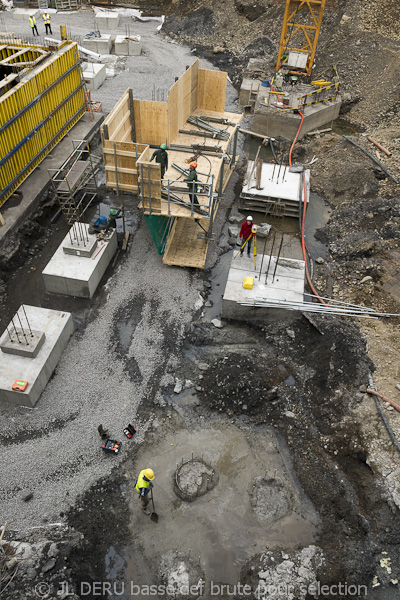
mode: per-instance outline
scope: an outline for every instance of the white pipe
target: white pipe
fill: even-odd
[[[78,48],[81,53],[87,55],[91,58],[97,62],[101,62],[102,58],[103,57],[99,54],[86,49],[78,45]],[[53,38],[47,37],[45,37],[45,41],[47,41],[53,43],[60,44],[61,42],[62,41]]]

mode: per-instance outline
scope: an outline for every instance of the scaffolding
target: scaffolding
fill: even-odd
[[[96,199],[98,190],[95,176],[100,164],[101,158],[91,155],[89,144],[86,140],[74,140],[73,145],[73,151],[68,158],[59,169],[47,169],[53,190],[60,205],[61,210],[70,228],[71,244],[74,240],[81,240],[84,245],[87,237],[87,228],[83,227],[85,213],[88,208]]]

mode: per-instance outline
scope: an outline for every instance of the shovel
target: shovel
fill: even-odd
[[[150,518],[152,519],[150,520],[158,524],[158,515],[155,511],[153,495],[153,489],[151,492],[151,499],[152,503],[153,511]]]

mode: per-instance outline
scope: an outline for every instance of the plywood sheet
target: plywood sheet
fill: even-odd
[[[155,144],[168,143],[168,105],[164,102],[159,102],[139,100],[133,100],[136,140],[138,142],[148,144]]]
[[[199,69],[198,74],[198,85],[197,108],[219,112],[224,112],[227,81],[227,72]]]
[[[199,61],[197,60],[186,71],[172,87],[168,95],[168,110],[169,132],[169,139],[170,143],[176,136],[185,123],[188,117],[193,113],[197,106]]]
[[[198,234],[202,231],[198,225],[193,220],[184,218],[177,218],[175,221],[169,237],[163,259],[164,264],[203,269],[205,265],[208,247],[208,240],[198,238]],[[201,222],[203,226],[207,231],[208,224],[204,227],[205,220]]]
[[[132,128],[130,107],[129,94],[129,88],[120,99],[102,124],[101,128],[103,141],[105,139],[104,132],[108,130],[108,139],[112,141],[133,141],[132,136]]]

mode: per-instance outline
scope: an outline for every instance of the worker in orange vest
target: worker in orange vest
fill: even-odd
[[[45,32],[46,34],[50,33],[52,36],[51,22],[51,18],[48,12],[45,12],[43,15],[43,19],[45,26],[46,31]]]
[[[34,16],[32,15],[30,15],[29,20],[33,36],[35,36],[35,30],[37,35],[38,37],[39,35],[36,24],[36,20]]]

